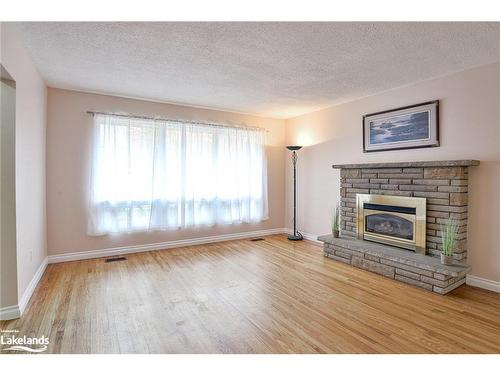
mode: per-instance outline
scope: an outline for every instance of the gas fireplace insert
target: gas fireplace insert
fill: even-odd
[[[357,208],[357,232],[360,239],[387,244],[414,251],[418,253],[425,254],[426,237],[426,199],[422,198],[367,194],[356,194]]]

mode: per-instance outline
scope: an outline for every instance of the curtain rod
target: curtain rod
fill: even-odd
[[[219,127],[234,128],[238,128],[254,130],[262,130],[266,132],[270,132],[265,129],[260,127],[256,127],[241,125],[234,125],[215,123],[202,122],[187,120],[173,119],[158,117],[151,117],[139,115],[132,114],[118,113],[107,112],[91,111],[87,111],[87,114],[96,115],[96,114],[120,117],[128,117],[142,119],[153,120],[157,120],[181,123],[186,123],[198,125],[202,125]]]

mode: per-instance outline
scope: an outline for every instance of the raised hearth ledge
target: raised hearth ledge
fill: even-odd
[[[318,236],[318,240],[324,243],[324,252],[325,256],[369,271],[431,291],[441,294],[446,294],[464,283],[466,273],[470,271],[470,267],[466,265],[457,263],[453,265],[442,265],[439,258],[420,254],[390,246],[352,238],[335,238],[331,235]]]
[[[398,162],[369,163],[351,164],[336,164],[332,165],[332,169],[341,169],[378,168],[403,168],[426,167],[463,167],[476,166],[480,164],[479,160],[447,160],[443,161],[420,161]]]

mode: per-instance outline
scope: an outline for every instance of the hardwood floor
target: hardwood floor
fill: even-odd
[[[445,296],[436,295],[323,257],[321,247],[306,241],[290,242],[281,234],[256,242],[241,240],[137,254],[127,254],[127,261],[105,263],[104,258],[49,265],[22,319],[1,323],[1,329],[18,329],[17,335],[47,336],[51,339],[47,352],[56,353],[500,353],[500,295],[480,289],[464,286]]]

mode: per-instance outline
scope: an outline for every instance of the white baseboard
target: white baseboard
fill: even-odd
[[[10,320],[19,318],[24,312],[40,280],[43,275],[48,263],[47,256],[42,262],[37,270],[34,275],[20,299],[18,305],[5,307],[0,309],[0,320]]]
[[[322,244],[322,242],[317,240],[318,236],[318,235],[313,234],[301,231],[299,231],[302,235],[304,239],[311,241],[318,244]],[[289,228],[284,229],[284,230],[286,234],[291,234],[293,233],[293,229]]]
[[[16,319],[20,317],[21,315],[20,308],[19,310],[19,305],[15,305],[13,306],[9,306],[1,308],[0,309],[0,321]]]
[[[25,310],[28,304],[28,303],[32,296],[34,291],[43,275],[48,263],[48,256],[42,262],[33,277],[28,286],[24,292],[19,302],[19,308],[21,315]]]
[[[86,251],[67,253],[59,255],[48,255],[48,264],[56,263],[80,260],[97,258],[113,256],[126,254],[143,252],[159,250],[178,247],[195,245],[232,240],[249,238],[269,235],[286,233],[286,229],[282,228],[277,228],[273,229],[261,230],[256,231],[235,233],[222,235],[170,241],[159,243],[111,248],[106,249]]]
[[[472,275],[466,275],[466,284],[472,286],[481,288],[500,293],[500,282],[487,279]]]

